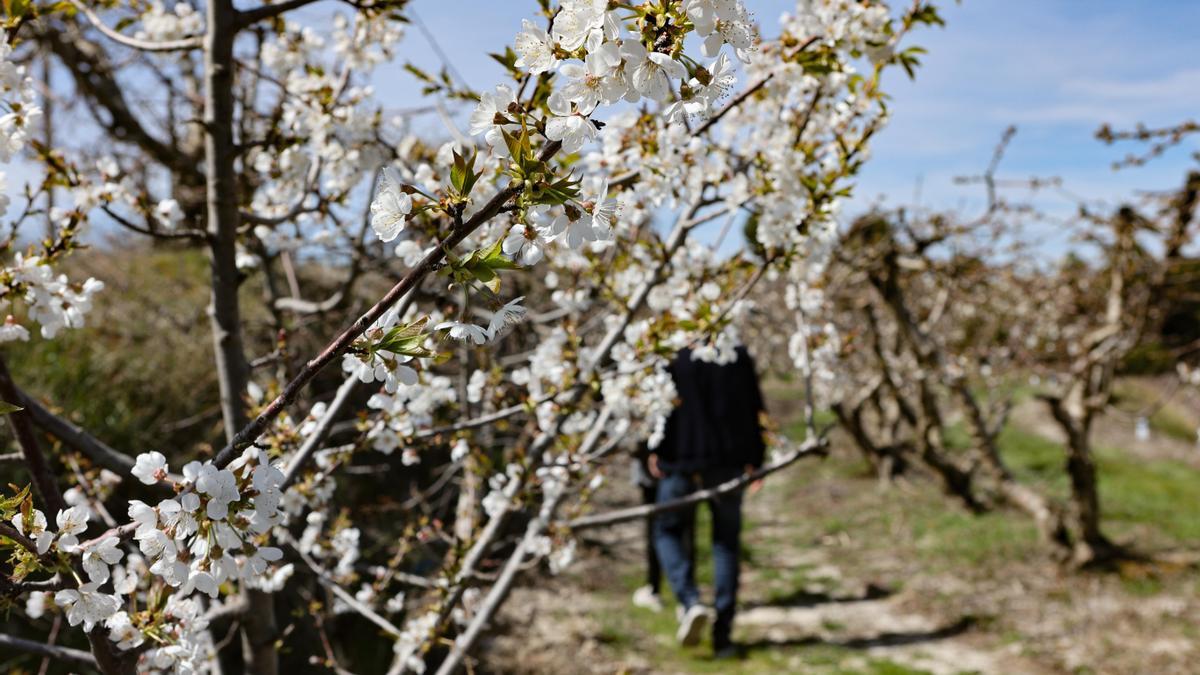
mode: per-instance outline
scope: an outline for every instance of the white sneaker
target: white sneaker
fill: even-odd
[[[663,604],[659,595],[655,593],[651,586],[647,585],[637,589],[634,593],[632,598],[632,602],[635,606],[655,612],[661,612],[663,609]]]
[[[687,609],[682,615],[676,637],[678,642],[685,646],[692,646],[698,644],[708,625],[710,618],[710,613],[707,607],[700,604],[695,604]]]

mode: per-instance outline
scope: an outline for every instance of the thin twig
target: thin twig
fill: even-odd
[[[13,649],[30,653],[46,656],[60,660],[79,664],[95,668],[97,664],[93,656],[89,653],[81,650],[60,646],[50,645],[5,634],[0,634],[0,647]]]
[[[182,51],[198,49],[202,46],[202,39],[198,36],[166,41],[151,41],[138,39],[124,35],[107,26],[99,16],[79,0],[70,0],[71,4],[86,17],[90,24],[107,37],[125,46],[143,51],[159,52],[176,51]]]

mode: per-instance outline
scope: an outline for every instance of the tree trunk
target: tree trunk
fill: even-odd
[[[868,432],[864,418],[864,405],[861,404],[852,408],[847,403],[839,401],[831,407],[843,429],[848,432],[884,487],[888,485],[906,468],[900,445],[893,439],[891,443],[877,444]]]
[[[211,303],[209,311],[220,390],[222,415],[227,443],[247,422],[244,398],[249,378],[249,368],[243,346],[238,295],[239,275],[236,263],[236,251],[239,216],[238,184],[235,171],[236,149],[234,137],[234,48],[236,11],[230,0],[211,0],[207,4],[207,30],[204,43],[205,71],[204,101],[207,229],[210,241],[211,263]],[[248,588],[245,592],[248,608],[243,622],[242,639],[244,670],[258,675],[276,675],[278,668],[275,646],[277,631],[272,596]]]
[[[1007,418],[1007,411],[990,425],[974,395],[962,380],[952,385],[966,412],[967,426],[982,463],[991,473],[996,482],[996,490],[1007,503],[1032,517],[1043,539],[1069,553],[1072,538],[1063,517],[1062,508],[1034,489],[1017,481],[1001,457],[997,443],[997,437]]]
[[[1072,515],[1077,535],[1074,547],[1074,561],[1081,565],[1097,563],[1111,557],[1115,551],[1115,547],[1101,531],[1101,519],[1096,468],[1090,447],[1089,424],[1083,424],[1070,431],[1068,438],[1067,470],[1070,477],[1071,487]]]
[[[233,131],[233,9],[230,0],[215,0],[208,5],[209,28],[205,41],[205,127],[207,232],[210,238],[212,291],[209,312],[219,379],[223,420],[227,440],[247,422],[243,399],[248,381],[248,367],[242,342],[238,294],[239,276],[236,264],[236,247],[239,219]]]
[[[1073,562],[1081,566],[1099,563],[1111,558],[1118,552],[1118,548],[1102,533],[1097,473],[1090,445],[1091,415],[1077,399],[1082,398],[1077,391],[1072,391],[1068,403],[1058,398],[1046,398],[1053,416],[1065,433],[1067,440],[1067,459],[1066,466],[1071,485],[1070,527],[1073,535]]]

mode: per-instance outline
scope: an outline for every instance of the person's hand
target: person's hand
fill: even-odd
[[[753,495],[760,491],[763,485],[764,479],[760,478],[749,483],[748,494]],[[745,466],[745,474],[752,474],[758,468],[749,464]]]
[[[648,472],[657,480],[661,480],[664,476],[664,475],[659,466],[658,458],[656,454],[649,454],[647,461]]]

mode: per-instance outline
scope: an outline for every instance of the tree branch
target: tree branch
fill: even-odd
[[[106,25],[99,16],[79,0],[70,0],[71,4],[86,17],[90,24],[107,37],[124,46],[143,51],[160,52],[193,50],[202,47],[202,40],[199,36],[166,41],[149,41],[127,36],[120,33]]]
[[[13,649],[95,668],[97,664],[96,660],[90,653],[76,649],[46,644],[0,633],[0,647]]]
[[[214,464],[222,468],[234,459],[236,454],[250,445],[323,368],[346,352],[357,338],[373,323],[415,287],[444,260],[447,251],[463,241],[466,237],[497,214],[506,203],[522,191],[522,185],[511,184],[499,192],[473,216],[450,234],[441,245],[430,251],[420,263],[402,279],[369,310],[331,342],[315,357],[306,363],[297,375],[286,385],[281,393],[249,424],[242,428],[214,459]],[[542,151],[540,159],[545,162],[561,148],[561,143],[556,141],[548,144]]]
[[[712,488],[701,490],[669,501],[610,511],[603,513],[581,517],[562,523],[563,526],[575,531],[610,525],[647,518],[662,512],[676,510],[739,490],[753,482],[787,467],[804,457],[827,454],[828,440],[822,436],[803,442],[800,446],[788,451],[778,459],[761,467],[753,472],[744,474]]]
[[[96,463],[122,476],[129,476],[135,462],[131,457],[109,446],[69,421],[53,413],[28,394],[19,389],[15,389],[16,394],[36,425],[77,451],[83,454]]]
[[[252,9],[238,12],[236,23],[237,29],[245,28],[259,21],[272,18],[314,2],[318,0],[288,0],[283,2],[265,5]]]
[[[22,409],[7,415],[31,476],[35,491],[51,518],[58,512],[67,508],[54,475],[38,444],[32,421],[32,416],[28,410]],[[13,381],[2,356],[0,356],[0,398],[16,406],[21,406],[24,401]]]

